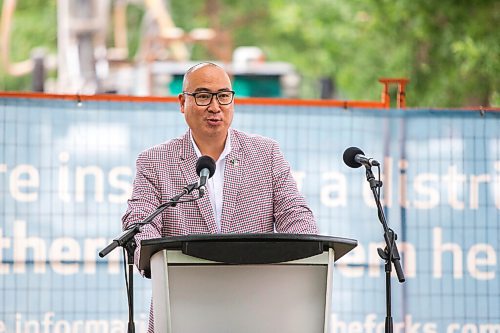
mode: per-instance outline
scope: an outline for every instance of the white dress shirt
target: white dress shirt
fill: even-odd
[[[216,162],[216,167],[214,175],[208,179],[207,186],[207,190],[212,207],[218,231],[221,232],[221,220],[223,200],[223,195],[224,173],[226,157],[230,153],[231,149],[230,135],[228,133],[224,149],[219,158]],[[202,156],[201,152],[198,147],[194,140],[190,130],[190,138],[197,156],[198,158]]]

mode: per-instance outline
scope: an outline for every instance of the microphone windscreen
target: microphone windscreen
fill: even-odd
[[[364,155],[364,153],[360,148],[354,147],[349,147],[344,151],[343,156],[344,163],[348,166],[352,168],[358,168],[362,166],[363,165],[355,160],[355,156],[359,154]]]
[[[205,155],[200,157],[197,161],[196,166],[196,171],[199,176],[201,171],[201,170],[205,168],[209,170],[209,178],[212,177],[215,172],[216,166],[216,162],[209,156]]]

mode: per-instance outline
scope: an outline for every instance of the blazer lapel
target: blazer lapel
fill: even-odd
[[[242,168],[244,164],[243,155],[240,144],[236,135],[233,135],[234,131],[230,131],[231,139],[231,152],[226,156],[224,175],[223,198],[223,203],[221,221],[221,233],[227,233],[231,231],[232,220],[236,206],[241,183]]]
[[[197,157],[190,138],[189,130],[182,139],[179,155],[180,159],[179,163],[179,167],[183,175],[184,179],[186,185],[192,184],[198,181],[198,177],[196,173],[196,167]],[[202,218],[210,233],[217,233],[217,229],[214,215],[211,203],[210,202],[208,194],[204,194],[206,195],[200,199],[196,200]]]

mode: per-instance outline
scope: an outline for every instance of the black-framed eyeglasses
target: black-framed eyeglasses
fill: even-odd
[[[220,91],[215,93],[206,91],[192,93],[188,92],[184,92],[182,93],[194,97],[195,103],[199,106],[208,106],[212,101],[213,96],[216,96],[217,101],[221,105],[227,105],[233,102],[235,91]]]

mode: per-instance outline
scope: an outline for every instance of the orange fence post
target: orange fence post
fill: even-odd
[[[390,108],[389,84],[398,84],[397,101],[397,108],[406,108],[406,95],[405,88],[406,90],[406,85],[410,80],[406,78],[382,78],[378,80],[383,84],[382,97],[382,102],[386,108]]]

